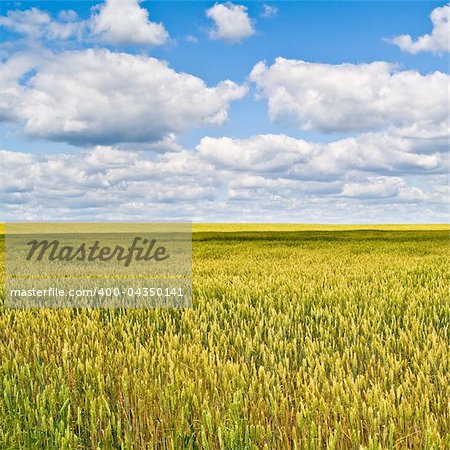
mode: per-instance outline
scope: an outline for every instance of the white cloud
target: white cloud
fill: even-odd
[[[366,181],[362,183],[346,183],[343,187],[341,195],[345,197],[354,197],[364,199],[371,199],[388,198],[397,196],[399,192],[399,189],[405,185],[404,180],[397,177],[368,177]]]
[[[74,22],[79,20],[77,13],[73,10],[61,10],[58,14],[58,18],[63,21],[70,22]]]
[[[226,137],[218,138],[204,137],[200,142],[197,147],[200,156],[219,165],[230,169],[239,170],[261,171],[265,172],[269,171],[286,170],[294,164],[302,161],[308,159],[312,152],[312,145],[302,140],[295,139],[284,135],[273,135],[269,134],[256,136],[246,139],[233,139]]]
[[[24,11],[20,10],[14,10],[8,11],[6,16],[0,16],[0,25],[20,34],[25,34],[36,37],[40,37],[43,29],[46,26],[51,22],[50,16],[46,13],[36,8],[32,8]]]
[[[448,119],[448,87],[450,78],[448,74],[438,72],[422,75],[415,71],[396,71],[393,66],[385,62],[376,62],[368,64],[343,64],[337,65],[313,63],[277,58],[269,68],[262,61],[254,67],[249,78],[256,83],[262,97],[267,98],[270,120],[303,129],[316,129],[326,132],[356,132],[386,128],[390,126],[398,127],[411,126],[428,129],[439,126]]]
[[[235,5],[230,2],[220,4],[217,3],[206,11],[207,17],[213,20],[215,25],[213,29],[211,29],[209,34],[212,39],[219,39],[231,43],[236,43],[254,34],[255,30],[252,21],[249,17],[247,11],[247,7],[240,5]]]
[[[421,188],[412,186],[407,186],[405,179],[397,177],[384,177],[370,177],[360,182],[351,182],[344,185],[340,196],[364,200],[375,201],[379,201],[381,205],[391,202],[395,204],[407,203],[428,205],[432,207],[440,204],[443,208],[443,213],[448,207],[448,202],[450,198],[448,186],[440,186],[439,188],[426,191]]]
[[[16,54],[8,60],[4,62],[0,62],[0,122],[18,120],[20,117],[20,108],[23,98],[23,88],[18,81],[27,73],[35,67],[36,62],[32,55],[28,55]]]
[[[259,135],[244,139],[218,138],[204,137],[196,147],[199,156],[214,165],[218,169],[264,174],[282,175],[292,179],[332,181],[338,179],[345,179],[348,173],[355,172],[377,173],[382,175],[444,173],[448,170],[447,148],[434,145],[433,141],[428,142],[428,147],[416,146],[416,140],[396,136],[389,133],[367,133],[356,137],[343,139],[325,144],[309,142],[282,135]]]
[[[148,11],[144,8],[140,8],[138,0],[106,0],[104,4],[101,4],[91,18],[91,28],[94,35],[99,35],[101,39],[108,43],[117,44],[135,44],[155,46],[164,44],[168,40],[169,36],[162,23],[155,23],[150,21]]]
[[[441,175],[412,176],[365,174],[361,171],[348,169],[344,164],[336,177],[323,180],[305,180],[292,178],[282,164],[277,172],[271,167],[262,167],[260,171],[227,165],[220,161],[212,161],[198,150],[157,154],[145,152],[123,151],[113,147],[95,147],[70,155],[58,154],[40,155],[16,152],[0,151],[0,200],[3,206],[3,219],[109,219],[182,218],[196,220],[235,220],[348,222],[405,221],[445,221],[447,217],[448,191],[446,178]],[[244,155],[250,144],[244,141]],[[226,148],[217,147],[217,152],[225,152]],[[302,145],[295,153],[303,153]],[[254,141],[263,142],[260,135]],[[332,151],[325,146],[320,151]],[[315,158],[315,151],[308,158]]]
[[[26,35],[33,39],[63,40],[73,36],[79,36],[82,32],[84,25],[83,21],[76,21],[77,17],[75,11],[64,11],[60,13],[58,21],[52,20],[50,16],[45,12],[33,7],[27,10],[12,10],[7,12],[6,16],[0,16],[0,25],[17,33]]]
[[[410,35],[401,35],[387,40],[390,42],[398,46],[402,51],[413,54],[421,52],[431,52],[435,53],[446,52],[450,52],[450,3],[441,7],[437,7],[432,11],[430,16],[433,26],[431,34],[425,34],[414,40]]]
[[[160,210],[159,217],[173,217],[174,209],[189,208],[200,200],[204,201],[214,196],[214,185],[211,177],[207,177],[207,166],[199,164],[198,169],[204,173],[192,172],[180,172],[180,161],[186,160],[186,155],[175,153],[162,155],[118,150],[112,147],[97,147],[70,155],[61,154],[39,155],[18,152],[0,151],[0,199],[5,205],[5,215],[19,213],[21,218],[34,217],[81,217],[85,216],[106,217],[125,217],[125,211],[132,211],[136,206],[141,218]],[[177,208],[173,207],[173,202],[177,202]]]
[[[164,62],[154,58],[90,49],[81,51],[70,51],[51,56],[40,63],[36,74],[30,78],[25,86],[11,85],[10,96],[6,98],[6,108],[10,106],[14,113],[24,121],[26,133],[33,136],[80,145],[88,143],[101,144],[124,142],[156,142],[166,138],[172,133],[177,133],[193,127],[207,125],[222,125],[227,119],[227,111],[230,102],[246,95],[246,88],[227,80],[209,88],[200,78],[173,70]],[[16,73],[9,64],[6,76],[8,80]]]
[[[80,20],[74,11],[61,11],[57,18],[53,19],[45,12],[36,8],[25,10],[12,10],[7,12],[6,16],[0,16],[0,25],[13,31],[27,36],[34,39],[59,40],[66,40],[74,37],[79,39],[100,41],[111,44],[124,45],[131,44],[151,46],[158,46],[167,42],[169,35],[162,23],[150,22],[147,9],[139,7],[139,0],[105,0],[105,2],[92,8],[91,16],[85,20]]]
[[[276,16],[278,12],[278,8],[274,6],[266,4],[263,5],[263,10],[261,14],[262,17],[266,18],[270,18]]]

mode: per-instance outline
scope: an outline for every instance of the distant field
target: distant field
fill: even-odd
[[[275,223],[236,223],[232,224],[228,223],[193,223],[192,230],[194,233],[201,232],[241,232],[250,231],[254,232],[263,231],[270,231],[274,232],[285,231],[339,231],[362,230],[408,231],[421,230],[450,230],[450,224],[376,224],[372,225],[368,224],[337,225],[323,224],[287,224],[283,223],[279,224]],[[5,224],[0,224],[0,234],[5,234]],[[130,222],[127,226],[132,228],[134,224]],[[101,222],[96,225],[101,229]],[[72,227],[69,223],[68,228]]]
[[[193,245],[194,308],[182,310],[8,310],[0,306],[0,449],[88,449],[95,448],[154,449],[441,449],[450,448],[450,309],[449,297],[450,264],[449,225],[362,225],[348,226],[256,224],[194,224]],[[4,241],[0,240],[0,259],[4,261]]]
[[[396,230],[400,231],[415,230],[450,230],[450,224],[360,224],[343,225],[317,224],[288,224],[266,223],[262,224],[256,223],[226,224],[207,223],[203,224],[193,223],[193,232],[214,232],[218,231],[223,232],[261,231],[338,231],[361,230]]]

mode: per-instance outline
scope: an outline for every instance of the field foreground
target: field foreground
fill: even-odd
[[[152,448],[297,449],[411,448],[436,449],[450,448],[450,377],[449,228],[356,230],[341,228],[322,230],[309,227],[285,229],[197,225],[193,246],[194,308],[181,310],[7,310],[0,305],[0,449]],[[4,241],[2,236],[0,254],[4,261]]]

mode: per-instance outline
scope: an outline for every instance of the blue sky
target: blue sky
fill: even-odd
[[[126,0],[128,13],[121,13],[121,4],[110,0],[112,6],[99,2],[1,2],[0,30],[3,43],[0,48],[5,80],[6,115],[0,124],[1,142],[6,171],[2,195],[4,219],[49,218],[144,218],[150,209],[159,218],[184,218],[200,221],[375,222],[444,222],[448,220],[448,132],[442,124],[448,123],[448,39],[442,37],[450,7],[442,2],[421,1],[381,2],[209,2],[189,1],[141,2]],[[24,165],[36,174],[8,180],[14,171],[25,174]],[[52,176],[53,167],[68,173],[66,187],[59,174]],[[189,74],[200,84],[186,92]],[[401,35],[408,35],[410,41],[400,42]],[[433,10],[438,22],[429,20]],[[16,60],[25,68],[16,70]],[[136,14],[136,22],[126,18]]]

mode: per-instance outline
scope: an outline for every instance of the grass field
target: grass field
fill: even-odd
[[[450,379],[449,226],[415,226],[341,227],[282,225],[204,225],[195,226],[193,249],[194,308],[183,310],[10,310],[0,307],[0,449],[38,449],[117,448],[198,449],[443,449],[450,448]],[[0,241],[0,255],[4,260],[4,240]]]

